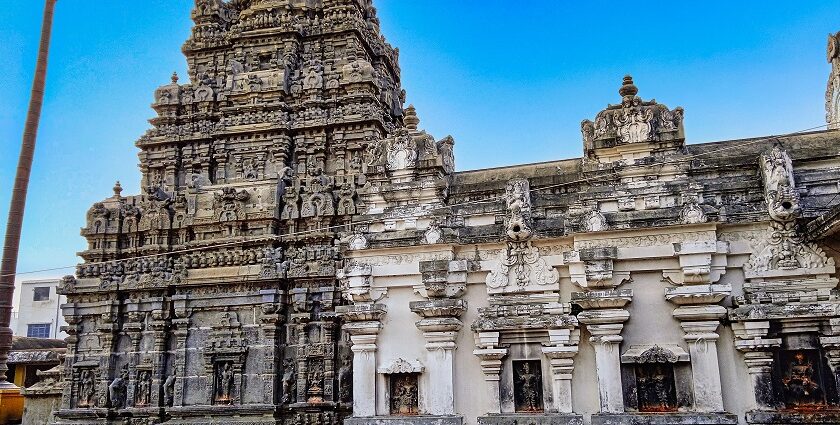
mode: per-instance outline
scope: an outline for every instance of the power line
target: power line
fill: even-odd
[[[571,181],[544,186],[530,190],[533,192],[538,192],[576,184],[585,183],[611,177],[621,177],[621,172],[633,169],[641,169],[679,164],[691,161],[697,158],[756,144],[782,137],[786,137],[819,129],[828,126],[823,124],[818,126],[783,134],[769,136],[739,143],[734,145],[660,162],[645,164],[632,164],[621,167],[614,171]],[[83,265],[90,266],[104,265],[179,254],[202,251],[233,246],[263,242],[279,242],[285,238],[294,237],[336,229],[379,223],[382,219],[369,220],[329,226],[279,235],[270,235],[258,237],[251,239],[234,241],[145,255],[97,262],[83,263]],[[427,211],[438,211],[472,205],[476,205],[495,202],[504,199],[504,196],[496,196],[485,199],[468,201],[433,208]],[[24,275],[77,268],[77,264],[69,266],[57,267],[15,273],[10,275]],[[503,212],[498,209],[491,212]]]

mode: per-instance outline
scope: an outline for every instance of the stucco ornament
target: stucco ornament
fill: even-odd
[[[788,153],[777,143],[770,151],[761,156],[760,162],[764,183],[765,197],[769,215],[772,220],[766,238],[743,267],[749,275],[760,274],[773,271],[781,271],[801,269],[815,269],[834,266],[834,260],[826,255],[816,244],[804,242],[796,226],[796,220],[801,214],[800,199],[795,187],[792,163]]]
[[[368,248],[368,241],[364,234],[360,233],[355,233],[348,238],[348,249],[353,250],[362,250]]]
[[[796,219],[801,213],[800,201],[799,196],[795,189],[792,162],[786,151],[777,144],[768,152],[761,156],[761,168],[764,180],[765,196],[768,207],[768,213],[773,220],[785,222]]]
[[[685,203],[680,213],[680,221],[684,224],[694,224],[705,223],[707,220],[707,216],[695,199],[692,199]]]
[[[683,140],[683,109],[678,107],[671,110],[653,100],[647,101],[637,96],[638,90],[633,81],[630,75],[624,77],[619,93],[623,99],[619,105],[610,105],[596,116],[594,121],[584,120],[581,124],[581,131],[586,157],[591,158],[598,156],[596,151],[602,148],[612,148],[623,145],[653,142],[667,142]]]
[[[388,146],[387,153],[387,169],[393,171],[402,170],[412,168],[416,165],[417,153],[411,136],[407,131],[403,130],[396,135]]]
[[[507,247],[499,253],[497,265],[487,277],[486,283],[490,292],[526,292],[530,290],[542,290],[548,285],[557,284],[559,280],[559,274],[557,270],[547,264],[539,254],[539,250],[533,247],[530,240],[532,237],[530,187],[527,179],[515,179],[508,182],[505,197],[508,213],[506,220],[506,227]]]
[[[833,66],[829,77],[826,92],[826,119],[829,129],[835,129],[840,128],[840,32],[829,35],[827,45],[827,61]]]
[[[608,229],[608,224],[606,219],[604,215],[598,211],[592,211],[582,217],[582,228],[587,232],[596,232],[603,231]]]

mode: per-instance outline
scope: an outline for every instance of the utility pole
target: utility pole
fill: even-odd
[[[29,106],[22,139],[22,144],[11,199],[2,258],[0,265],[0,424],[20,418],[22,414],[23,400],[18,388],[14,384],[7,381],[6,376],[8,355],[12,344],[12,331],[10,327],[14,288],[21,231],[28,187],[44,94],[49,49],[54,9],[57,0],[46,0],[44,11],[38,55],[31,93]]]

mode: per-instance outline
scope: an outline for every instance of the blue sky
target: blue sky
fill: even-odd
[[[686,109],[686,134],[690,143],[768,135],[805,129],[824,123],[824,93],[829,68],[824,58],[827,33],[840,30],[840,1],[570,2],[554,0],[503,1],[497,0],[376,0],[385,37],[401,51],[403,84],[421,119],[421,126],[440,139],[449,133],[456,138],[456,166],[462,170],[581,156],[579,122],[620,99],[617,93],[623,74],[632,73],[643,97]],[[76,264],[75,253],[86,246],[78,233],[90,204],[110,195],[114,180],[120,180],[127,193],[138,193],[137,150],[132,143],[146,130],[154,88],[167,82],[173,70],[185,75],[185,61],[179,49],[189,33],[191,0],[102,1],[62,0],[57,5],[46,95],[24,226],[19,272]],[[4,226],[36,54],[42,9],[41,0],[3,1],[0,10],[0,52],[4,65],[0,86],[0,188],[0,226]],[[60,276],[73,270],[27,275],[23,278]]]

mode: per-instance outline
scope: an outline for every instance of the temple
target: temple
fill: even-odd
[[[741,424],[840,423],[840,300],[836,262],[840,255],[840,32],[829,37],[828,58],[832,66],[826,97],[827,130],[703,144],[687,144],[683,123],[691,114],[654,101],[627,76],[615,80],[618,93],[602,111],[582,111],[581,158],[456,173],[453,137],[436,138],[424,131],[400,84],[399,51],[384,41],[371,0],[195,0],[193,33],[182,47],[190,70],[154,92],[152,127],[138,142],[143,194],[124,195],[118,182],[111,196],[91,206],[82,235],[89,241],[75,275],[62,280],[68,349],[60,375],[63,391],[53,424],[407,425],[518,424]]]

